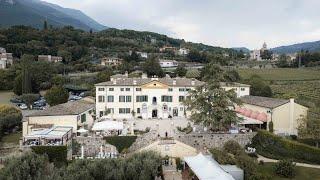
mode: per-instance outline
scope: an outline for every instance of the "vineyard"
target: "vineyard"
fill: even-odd
[[[300,69],[280,68],[276,68],[272,69],[238,69],[239,74],[240,74],[243,79],[248,79],[254,74],[258,75],[265,80],[270,81],[297,81],[316,80],[320,80],[320,69],[314,69],[304,68]]]

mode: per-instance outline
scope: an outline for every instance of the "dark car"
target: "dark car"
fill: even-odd
[[[10,99],[10,102],[13,103],[22,103],[24,102],[20,99],[16,98],[14,98]]]

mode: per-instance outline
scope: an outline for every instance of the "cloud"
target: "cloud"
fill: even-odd
[[[188,41],[200,42],[216,46],[230,47],[241,46],[252,48],[259,48],[264,41],[271,47],[299,42],[316,40],[320,40],[320,25],[318,9],[320,1],[316,0],[271,0],[267,1],[257,0],[243,0],[239,1],[231,0],[200,0],[198,1],[190,0],[92,0],[46,0],[49,2],[55,3],[65,7],[79,9],[98,21],[110,27],[148,31],[163,33],[178,38],[182,38]]]

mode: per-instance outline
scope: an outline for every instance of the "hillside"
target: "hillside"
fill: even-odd
[[[285,53],[293,53],[298,52],[302,50],[311,52],[320,51],[320,41],[316,41],[312,42],[308,42],[295,44],[286,46],[282,46],[270,49],[275,53],[280,53],[278,54]]]
[[[106,27],[98,23],[80,11],[71,9],[63,8],[59,6],[41,1],[37,0],[0,0],[0,27],[9,27],[15,25],[22,25],[31,26],[35,28],[42,28],[44,20],[48,19],[47,20],[49,24],[55,27],[72,26],[76,28],[88,31],[92,29],[96,31],[101,30],[106,28]]]

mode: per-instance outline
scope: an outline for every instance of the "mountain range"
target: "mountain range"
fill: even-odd
[[[97,22],[79,10],[72,9],[68,8],[64,8],[60,6],[43,1],[37,0],[0,0],[0,27],[9,27],[15,25],[24,25],[31,26],[37,28],[43,28],[43,24],[46,19],[48,24],[55,27],[72,26],[76,28],[88,31],[91,29],[94,31],[98,31],[109,28]]]
[[[286,46],[282,46],[270,49],[275,53],[276,53],[280,54],[285,53],[285,54],[298,52],[302,50],[311,52],[320,51],[320,41],[316,41],[312,42],[307,42],[295,44]]]

